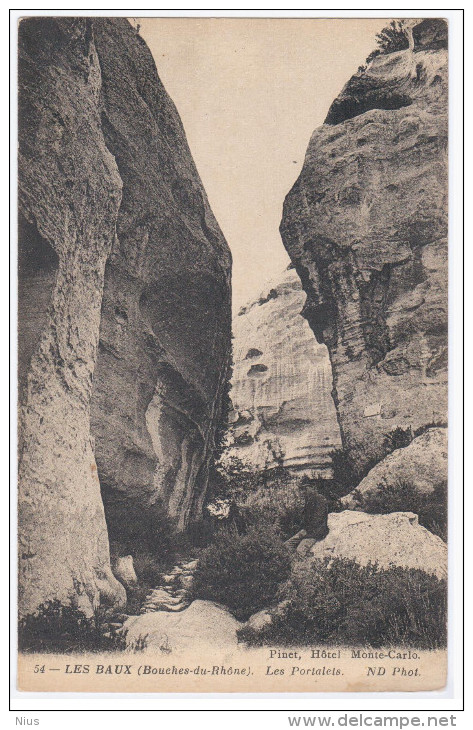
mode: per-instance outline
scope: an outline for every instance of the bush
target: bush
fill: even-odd
[[[413,441],[413,435],[411,427],[404,429],[401,427],[397,427],[384,436],[383,446],[388,454],[398,449],[407,447]]]
[[[419,436],[423,434],[430,429],[437,428],[448,428],[448,423],[442,419],[438,418],[431,421],[421,426],[414,431],[414,435],[415,437]]]
[[[221,501],[234,506],[239,515],[243,527],[237,531],[242,532],[253,526],[263,524],[273,525],[280,534],[286,537],[291,536],[301,528],[303,502],[298,485],[293,476],[284,468],[280,466],[258,471],[236,457],[231,457],[219,466],[220,482],[214,485],[211,491],[214,505]],[[224,527],[226,521],[222,520],[221,526]]]
[[[447,585],[445,581],[418,570],[397,567],[384,570],[375,565],[361,566],[351,559],[327,559],[308,562],[302,560],[296,565],[290,579],[280,589],[278,598],[285,603],[284,611],[275,614],[272,623],[259,633],[244,626],[238,633],[239,639],[251,645],[297,645],[328,644],[370,646],[376,647],[394,645],[412,646],[429,649],[446,646]]]
[[[330,454],[333,472],[333,481],[334,489],[338,496],[342,496],[353,489],[353,488],[359,481],[358,476],[348,456],[347,452],[343,449],[334,449]]]
[[[118,633],[110,629],[106,612],[101,608],[97,609],[92,617],[88,618],[82,611],[72,605],[65,605],[56,599],[42,604],[35,613],[21,618],[19,622],[18,641],[19,650],[23,652],[48,652],[71,653],[91,651],[117,651],[124,650],[126,646],[126,637],[124,633]]]
[[[138,583],[137,585],[131,586],[126,586],[127,602],[124,610],[129,616],[139,615],[147,597],[155,586],[153,585]]]
[[[382,29],[376,36],[376,40],[380,53],[387,54],[410,48],[409,47],[409,42],[408,35],[405,24],[402,20],[392,20],[389,25]]]
[[[219,461],[212,472],[207,493],[207,502],[217,499],[228,499],[238,501],[244,499],[245,495],[254,491],[261,485],[262,478],[260,473],[256,471],[248,464],[237,457],[233,456]]]
[[[287,538],[295,534],[302,527],[302,515],[304,503],[298,484],[291,480],[287,474],[282,474],[274,481],[247,495],[245,502],[240,508],[247,526],[272,525],[282,538]]]
[[[375,58],[380,55],[384,55],[409,48],[409,42],[407,30],[403,21],[392,20],[390,24],[381,30],[376,36],[377,48],[370,53],[366,59],[366,64],[369,64]],[[360,66],[358,70],[363,72],[366,68],[366,66]]]
[[[203,518],[195,522],[193,522],[188,526],[185,537],[187,538],[188,546],[185,552],[187,553],[191,550],[192,554],[196,549],[201,549],[206,547],[211,543],[214,533],[212,524],[208,516],[204,513]]]
[[[402,511],[411,511],[418,515],[419,523],[433,533],[439,536],[445,541],[447,540],[448,517],[447,510],[448,506],[447,481],[440,484],[430,493],[421,492],[411,483],[399,480],[397,483],[388,485],[379,485],[376,490],[363,494],[355,490],[353,496],[355,503],[355,509],[372,514],[385,514]]]
[[[155,556],[148,553],[136,553],[133,559],[133,564],[139,583],[155,587],[160,581],[166,566],[158,559]]]
[[[290,569],[290,555],[277,533],[271,526],[261,525],[257,527],[251,527],[245,535],[238,535],[235,530],[222,531],[216,535],[215,542],[202,552],[194,578],[194,597],[209,600],[227,605],[238,619],[246,619],[253,613],[267,606],[273,601],[280,583],[288,577]]]

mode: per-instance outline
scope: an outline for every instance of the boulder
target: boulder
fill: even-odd
[[[147,637],[147,650],[154,652],[175,653],[202,647],[216,646],[222,649],[234,649],[238,644],[236,632],[242,626],[229,612],[226,608],[210,601],[196,600],[186,610],[176,613],[159,611],[130,618],[124,625],[124,629],[127,633],[127,641],[131,646],[141,637]]]
[[[446,483],[448,475],[448,455],[447,428],[432,428],[416,438],[405,448],[395,450],[375,466],[359,484],[356,491],[362,495],[367,495],[376,492],[380,486],[395,486],[401,482],[410,483],[420,492],[429,494]],[[348,508],[356,507],[356,502],[351,493],[341,499],[342,504]]]
[[[328,516],[329,533],[325,539],[314,544],[309,551],[309,556],[321,559],[326,558],[346,558],[354,560],[361,565],[377,562],[380,567],[387,568],[393,566],[418,569],[441,578],[447,578],[447,545],[437,536],[418,524],[417,515],[407,512],[400,512],[383,515],[374,515],[347,510],[340,513],[333,513]]]
[[[285,245],[308,297],[303,311],[318,341],[327,345],[333,370],[333,394],[343,445],[355,470],[365,472],[384,457],[384,437],[398,426],[415,430],[446,420],[448,408],[447,386],[448,174],[448,58],[444,43],[446,24],[436,18],[412,24],[413,43],[406,49],[377,56],[350,79],[330,108],[324,124],[313,132],[300,176],[286,198],[280,230]]]
[[[301,556],[305,556],[309,554],[310,550],[316,541],[311,538],[304,538],[299,544],[296,549],[297,554]]]
[[[132,555],[127,555],[116,559],[113,566],[113,570],[115,577],[126,586],[134,586],[137,582],[137,578],[134,567]]]
[[[285,600],[270,608],[259,611],[251,616],[247,621],[244,626],[256,634],[262,632],[270,626],[276,618],[283,618],[286,613],[290,601]]]
[[[260,632],[266,628],[272,623],[273,619],[273,614],[271,610],[268,609],[264,609],[252,615],[246,622],[245,627],[257,633]]]
[[[187,563],[182,563],[181,566],[183,572],[187,574],[193,573],[196,569],[199,561],[197,559],[190,561]]]
[[[448,26],[446,21],[440,18],[430,18],[424,20],[413,28],[412,32],[415,51],[424,50],[435,50],[448,47]]]

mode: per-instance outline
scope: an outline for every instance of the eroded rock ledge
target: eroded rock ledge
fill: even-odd
[[[416,429],[445,421],[447,409],[447,78],[446,23],[435,18],[413,25],[409,49],[377,57],[349,81],[330,109],[325,124],[313,133],[300,177],[286,198],[281,226],[281,235],[308,297],[303,311],[319,342],[327,344],[333,368],[334,394],[343,443],[355,465],[360,470],[384,457],[383,442],[386,433],[399,426]]]

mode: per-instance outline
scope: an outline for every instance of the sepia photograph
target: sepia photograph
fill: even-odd
[[[293,18],[255,17],[127,17],[24,13],[18,20],[18,302],[18,614],[18,689],[25,692],[218,693],[416,692],[442,690],[448,681],[448,456],[449,134],[448,17],[375,17]]]

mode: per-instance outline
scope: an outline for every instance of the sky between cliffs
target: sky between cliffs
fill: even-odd
[[[153,54],[160,77],[176,105],[184,125],[189,145],[214,213],[230,246],[233,257],[233,306],[235,314],[241,306],[258,295],[267,280],[278,275],[289,262],[278,231],[285,196],[299,175],[311,134],[322,123],[333,100],[375,45],[375,34],[389,22],[385,19],[278,19],[140,18],[140,32]]]

